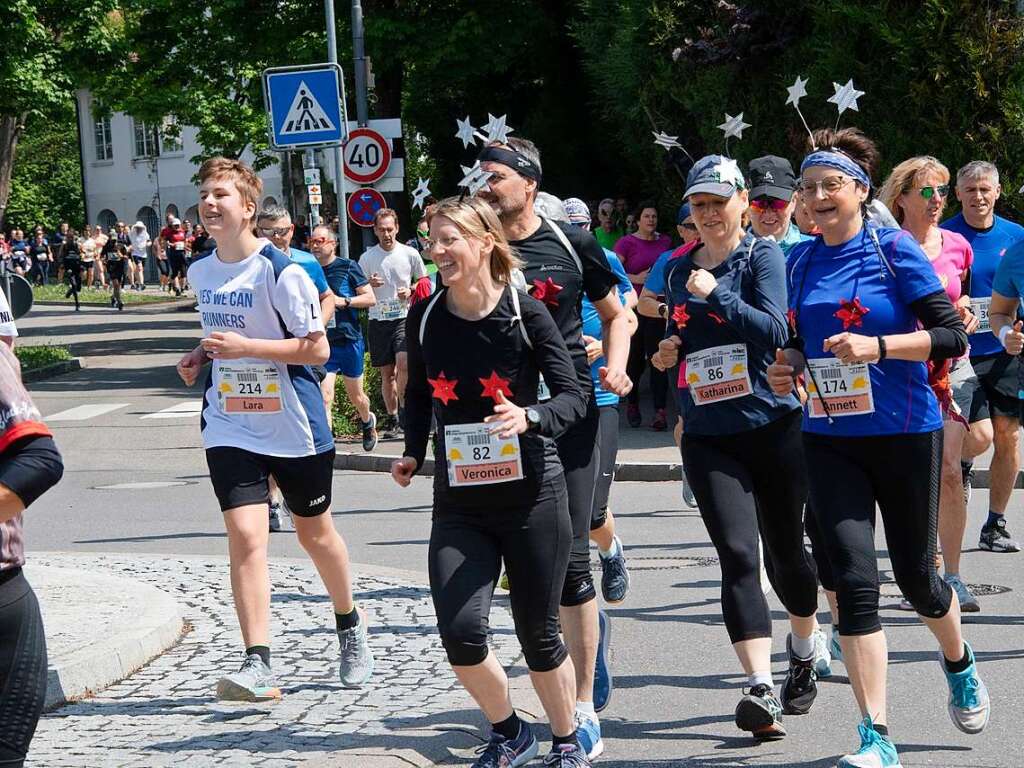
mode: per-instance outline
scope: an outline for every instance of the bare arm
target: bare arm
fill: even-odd
[[[359,309],[368,308],[376,304],[376,298],[371,286],[367,283],[357,288],[357,295],[348,299],[347,305],[345,297],[335,296],[335,303],[338,308],[350,307],[354,309]]]
[[[330,348],[325,333],[317,331],[304,337],[274,340],[262,339],[249,339],[233,332],[214,332],[201,341],[201,346],[210,358],[217,359],[255,358],[295,365],[321,365],[326,362],[330,354]]]

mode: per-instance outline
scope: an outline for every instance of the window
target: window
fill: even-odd
[[[137,211],[136,220],[140,221],[145,225],[151,239],[155,240],[159,234],[160,230],[160,223],[156,212],[152,207],[144,206]]]
[[[111,123],[109,117],[104,117],[94,120],[95,161],[108,161],[113,159],[111,132]]]
[[[97,223],[102,226],[105,232],[109,232],[114,228],[115,228],[118,221],[116,214],[112,211],[108,209],[103,209],[99,214],[97,218]]]
[[[133,119],[134,133],[134,158],[147,158],[157,156],[158,152],[157,133],[154,128],[143,121]]]
[[[183,145],[181,139],[180,132],[175,136],[172,137],[167,135],[168,130],[178,131],[176,123],[173,119],[167,118],[164,122],[160,137],[161,154],[173,154],[183,152]]]
[[[178,205],[172,203],[167,205],[165,211],[165,218],[167,217],[180,218]]]
[[[195,204],[186,211],[184,219],[193,223],[194,224],[199,224],[198,208]]]

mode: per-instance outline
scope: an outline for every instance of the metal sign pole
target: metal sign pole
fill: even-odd
[[[304,150],[304,170],[316,170],[315,154],[313,149],[308,148]],[[320,225],[319,205],[310,203],[310,233],[312,229]]]
[[[342,146],[333,147],[334,166],[334,183],[337,201],[337,213],[339,220],[338,232],[339,254],[342,258],[349,258],[348,221],[346,210],[346,186],[344,170],[344,154]],[[325,10],[328,51],[328,61],[332,63],[338,62],[334,7],[334,0],[325,0]],[[341,84],[343,120],[346,121],[342,131],[347,139],[347,106],[345,102],[345,95],[344,78],[342,77]]]

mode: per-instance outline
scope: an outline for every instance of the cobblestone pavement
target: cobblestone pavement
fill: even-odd
[[[193,627],[176,646],[127,679],[89,699],[65,706],[43,717],[32,745],[28,766],[277,766],[351,764],[336,753],[340,750],[374,753],[400,748],[422,755],[451,740],[450,729],[467,729],[467,699],[450,671],[438,636],[428,587],[381,575],[358,575],[355,584],[356,600],[369,614],[371,645],[377,661],[373,681],[359,690],[341,688],[337,675],[338,645],[330,602],[312,564],[297,560],[271,562],[273,665],[284,698],[276,704],[220,704],[212,696],[217,677],[241,664],[240,638],[234,613],[226,559],[165,557],[50,555],[33,555],[34,564],[103,571],[146,581],[172,594],[181,604],[183,617]],[[518,657],[519,647],[508,611],[497,602],[491,614],[493,648],[506,667]]]

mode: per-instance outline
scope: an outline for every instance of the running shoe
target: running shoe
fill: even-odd
[[[250,654],[244,660],[238,672],[223,677],[217,682],[216,693],[218,700],[254,702],[277,700],[281,699],[281,691],[274,683],[270,667],[266,665],[258,654]]]
[[[898,609],[904,611],[914,611],[916,610],[912,603],[906,597],[901,595],[901,599],[898,605]]]
[[[771,687],[762,683],[751,688],[742,698],[735,710],[735,723],[740,730],[749,731],[757,740],[774,740],[783,738],[787,733],[781,722],[782,706]]]
[[[553,768],[589,768],[591,764],[582,746],[564,744],[553,748],[545,757],[543,761],[543,766],[549,766]]]
[[[119,311],[123,311],[124,307],[124,303],[122,301],[118,301],[117,304],[117,308]]]
[[[986,686],[979,676],[973,651],[965,641],[965,648],[970,660],[969,666],[963,672],[953,673],[948,671],[943,654],[939,651],[939,659],[949,687],[948,711],[951,719],[956,727],[965,733],[976,734],[984,730],[988,722],[990,714],[990,701]]]
[[[957,594],[960,605],[961,612],[972,613],[980,611],[980,605],[978,600],[969,590],[967,586],[962,580],[959,575],[947,575],[943,577],[946,582]]]
[[[842,648],[840,643],[838,627],[833,625],[831,629],[829,645],[829,652],[832,659],[839,662],[844,663]]]
[[[281,502],[271,502],[269,506],[269,528],[270,532],[280,532],[283,528],[283,514]]]
[[[840,758],[837,764],[837,768],[902,768],[895,746],[887,737],[880,734],[874,729],[871,719],[867,716],[862,723],[858,724],[858,730],[861,740],[861,745],[857,752]]]
[[[610,669],[609,661],[611,633],[609,617],[603,610],[599,610],[599,641],[596,658],[593,691],[595,711],[600,712],[608,706],[613,690],[613,679]]]
[[[972,463],[961,462],[962,481],[964,492],[964,498],[965,508],[969,503],[972,496],[972,483],[974,475]]]
[[[368,636],[365,614],[360,610],[360,623],[353,628],[337,631],[340,647],[339,677],[344,687],[359,687],[370,679],[374,670],[374,658],[368,642]]]
[[[809,711],[817,695],[816,681],[817,677],[814,667],[814,657],[807,659],[800,659],[795,656],[792,647],[792,635],[788,634],[786,643],[789,662],[789,669],[780,691],[783,710],[784,714],[803,715]],[[817,645],[817,637],[814,644]]]
[[[656,409],[656,412],[651,424],[651,429],[660,432],[666,431],[667,427],[667,420],[665,408]]]
[[[681,486],[682,500],[686,506],[691,509],[695,509],[698,507],[696,499],[685,473],[685,471],[681,466],[681,474],[682,488]]]
[[[832,656],[830,652],[829,643],[824,631],[820,626],[813,633],[814,646],[813,663],[815,673],[819,679],[828,678],[832,676],[831,662]]]
[[[641,425],[642,418],[638,404],[627,404],[627,422],[630,427],[637,428]]]
[[[1001,516],[994,524],[983,526],[980,536],[979,545],[981,549],[993,552],[1020,552],[1020,546],[1010,536],[1007,530],[1005,519]]]
[[[576,729],[576,734],[580,747],[579,755],[587,761],[595,759],[603,753],[604,749],[599,720],[577,711],[574,715],[574,722]],[[564,767],[580,765],[589,765],[589,762],[577,763],[563,763],[555,762],[550,764]],[[548,761],[555,750],[545,758],[545,765],[549,765]]]
[[[521,721],[520,732],[515,739],[508,739],[496,732],[492,731],[490,741],[476,752],[481,756],[472,764],[472,768],[514,768],[526,764],[537,756],[539,748],[536,740],[527,722]]]
[[[498,587],[506,591],[510,591],[510,584],[508,575],[507,571],[503,571],[498,583]]]
[[[627,596],[630,584],[630,580],[622,545],[617,535],[614,539],[617,545],[617,550],[615,554],[608,557],[599,555],[602,570],[601,587],[604,600],[611,605],[622,603]]]
[[[371,411],[369,415],[369,419],[365,422],[361,422],[362,436],[362,447],[365,452],[369,452],[373,451],[377,444],[378,440],[378,434],[376,428],[377,422],[376,415]]]

